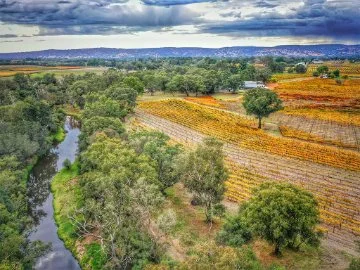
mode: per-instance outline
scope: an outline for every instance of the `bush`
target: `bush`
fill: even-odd
[[[318,71],[314,71],[313,74],[314,77],[319,77],[319,75],[320,75]]]
[[[235,247],[240,247],[252,239],[252,235],[250,229],[243,216],[241,209],[239,214],[233,217],[229,217],[226,221],[221,230],[218,234],[216,238],[217,242],[223,244]]]
[[[70,169],[72,164],[70,160],[69,159],[65,159],[63,163],[63,167],[68,170]]]

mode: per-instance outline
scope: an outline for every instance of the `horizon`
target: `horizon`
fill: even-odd
[[[60,51],[83,50],[88,50],[103,49],[126,50],[131,50],[164,49],[207,49],[211,50],[231,48],[237,48],[235,47],[244,48],[270,48],[287,47],[291,46],[296,47],[315,46],[360,46],[360,44],[348,44],[334,43],[330,44],[329,42],[325,44],[298,44],[300,45],[292,44],[285,44],[270,46],[258,46],[254,45],[240,46],[242,45],[236,46],[210,47],[188,46],[174,47],[176,46],[153,47],[139,47],[137,48],[133,47],[129,48],[119,47],[83,47],[79,48],[59,49],[51,48],[47,49],[37,50],[19,51],[7,52],[0,52],[0,56],[2,54],[30,53],[34,52],[55,51]]]
[[[5,0],[0,5],[0,48],[2,53],[37,51],[52,49],[62,50],[71,49],[81,49],[85,47],[97,48],[101,47],[131,49],[169,47],[190,47],[213,48],[244,46],[272,47],[282,45],[299,45],[334,44],[355,45],[360,43],[359,15],[360,7],[351,1],[323,0],[305,0],[294,3],[282,0],[259,0],[255,1],[245,0],[240,2],[235,0],[114,0],[110,1],[100,0],[68,0],[64,1],[38,0],[9,1]]]

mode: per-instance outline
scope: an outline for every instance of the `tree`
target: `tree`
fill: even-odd
[[[152,75],[148,74],[150,75],[145,75],[144,78],[146,88],[151,95],[153,95],[156,90],[159,89],[158,81],[157,81],[155,76],[151,74]]]
[[[167,84],[167,86],[171,92],[179,91],[180,92],[185,93],[188,97],[191,93],[195,93],[197,97],[199,92],[203,92],[206,90],[205,87],[204,83],[201,77],[197,75],[190,74],[186,74],[184,75],[177,75],[173,77],[171,81]]]
[[[333,71],[333,75],[337,78],[340,77],[340,70],[339,69],[335,69],[337,70]]]
[[[269,68],[265,68],[263,69],[257,69],[255,73],[255,80],[260,81],[264,82],[262,83],[267,83],[270,79],[272,75],[271,70],[267,69]]]
[[[264,88],[257,88],[249,90],[245,93],[243,105],[246,110],[247,114],[251,114],[255,115],[258,119],[258,128],[261,129],[262,125],[261,121],[263,117],[268,117],[272,113],[282,109],[282,102],[276,93]]]
[[[179,145],[172,146],[167,144],[170,138],[166,135],[160,132],[149,132],[145,131],[135,133],[130,136],[130,145],[135,149],[137,153],[147,154],[151,159],[158,174],[158,178],[161,183],[160,189],[163,193],[167,187],[168,188],[178,182],[180,177],[180,173],[177,169],[176,164],[177,159],[181,149]]]
[[[206,222],[212,222],[213,213],[215,205],[220,203],[223,198],[223,195],[225,191],[225,185],[224,183],[228,175],[224,163],[224,158],[222,150],[222,143],[213,138],[206,138],[196,149],[188,154],[181,163],[180,169],[182,173],[182,177],[186,188],[195,195],[195,196],[205,208]]]
[[[140,79],[136,77],[132,76],[128,76],[123,79],[123,83],[129,87],[135,89],[138,94],[142,94],[144,91],[144,85]]]
[[[321,66],[320,65],[317,69],[317,72],[320,74],[324,74],[328,73],[329,69],[328,66],[324,65]]]
[[[232,91],[232,93],[234,93],[240,88],[244,86],[244,81],[241,75],[237,74],[236,74],[229,76],[226,82],[226,87]]]
[[[295,72],[298,73],[306,73],[307,69],[305,65],[300,63],[296,65],[295,68]]]
[[[317,201],[312,194],[287,183],[273,183],[269,182],[261,185],[254,191],[253,195],[248,202],[244,211],[244,216],[252,231],[255,235],[260,237],[275,245],[275,254],[279,256],[282,248],[287,247],[297,249],[304,243],[315,245],[319,245],[319,233],[315,231],[315,227],[320,223],[319,214]]]
[[[84,108],[85,102],[85,96],[89,91],[89,86],[87,81],[83,80],[78,80],[80,81],[76,81],[74,84],[73,83],[69,89],[70,101],[73,105],[78,105],[81,109]]]

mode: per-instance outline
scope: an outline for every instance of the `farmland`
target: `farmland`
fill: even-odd
[[[155,102],[141,103],[136,117],[145,125],[163,131],[179,142],[189,145],[200,142],[203,137],[207,135],[214,136],[228,142],[225,146],[228,164],[231,172],[227,185],[228,189],[227,195],[230,200],[237,201],[242,201],[249,198],[251,189],[260,183],[272,179],[283,181],[290,181],[315,193],[321,205],[321,215],[323,222],[322,226],[331,241],[339,241],[343,247],[353,247],[352,239],[359,234],[359,223],[358,202],[360,191],[357,186],[359,166],[355,160],[359,160],[360,155],[354,152],[340,150],[334,147],[321,146],[308,143],[295,144],[289,139],[276,139],[252,128],[253,123],[236,115],[180,101],[161,101]],[[350,163],[340,165],[345,160]],[[347,166],[354,161],[353,166]]]
[[[4,65],[0,67],[0,78],[6,78],[14,76],[17,73],[21,73],[30,74],[33,76],[40,76],[46,73],[52,73],[56,75],[56,76],[60,76],[68,74],[76,74],[78,75],[83,74],[86,72],[90,72],[101,73],[108,68],[100,68],[102,67],[95,68],[91,67],[71,66],[41,66],[19,65]]]
[[[333,79],[311,79],[279,83],[274,89],[284,101],[285,109],[266,120],[265,130],[257,130],[255,121],[246,115],[241,105],[242,95],[223,94],[211,96],[157,100],[140,101],[136,117],[144,126],[159,130],[171,136],[174,140],[190,147],[198,143],[206,136],[213,136],[225,142],[224,149],[230,176],[226,184],[228,200],[238,202],[245,201],[250,198],[251,190],[262,183],[273,180],[293,183],[312,192],[319,201],[322,224],[320,228],[325,234],[328,241],[346,251],[355,250],[354,240],[360,238],[360,217],[359,208],[360,190],[358,186],[360,162],[359,143],[360,139],[359,114],[359,91],[360,81],[355,79],[344,80],[340,85]],[[273,125],[280,130],[280,136],[275,136],[266,128]]]

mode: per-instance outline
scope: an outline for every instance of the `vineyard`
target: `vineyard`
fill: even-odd
[[[322,145],[318,145],[305,142],[297,142],[296,144],[290,139],[273,137],[262,131],[254,128],[255,124],[254,122],[238,115],[215,109],[179,100],[165,100],[167,101],[149,102],[145,102],[138,104],[140,108],[150,113],[169,120],[200,132],[207,135],[216,137],[224,141],[235,144],[241,147],[273,154],[305,160],[332,166],[356,171],[360,171],[360,153],[344,150]]]
[[[312,77],[314,72],[316,71],[319,66],[326,65],[329,69],[329,71],[332,71],[339,70],[341,75],[346,75],[355,77],[359,77],[360,75],[360,64],[358,63],[351,63],[347,61],[327,61],[321,64],[316,64],[312,63],[307,66],[307,70],[306,73],[286,73],[288,72],[272,74],[274,75],[270,79],[274,81],[279,81],[295,79],[299,78]]]
[[[285,157],[251,149],[239,147],[235,144],[227,143],[224,146],[224,151],[227,158],[227,162],[230,172],[230,176],[227,182],[227,195],[228,199],[238,202],[245,200],[250,196],[252,188],[265,181],[273,180],[282,181],[287,181],[304,188],[314,193],[320,204],[321,218],[323,222],[321,226],[330,241],[333,241],[338,246],[347,250],[355,248],[354,241],[360,234],[360,188],[358,184],[359,178],[359,172],[351,171],[319,164],[313,162]],[[206,136],[204,132],[200,132],[183,124],[175,123],[174,118],[167,120],[162,117],[161,118],[148,113],[148,110],[141,109],[136,112],[137,119],[145,126],[162,131],[178,142],[190,146],[200,142]]]
[[[283,100],[288,101],[295,101],[300,100],[309,101],[334,102],[334,105],[338,105],[347,102],[353,102],[359,105],[360,94],[359,90],[360,84],[360,80],[353,79],[351,80],[344,80],[342,84],[338,84],[335,80],[331,79],[322,79],[319,78],[311,80],[307,80],[305,85],[303,81],[284,82],[280,84],[275,88],[275,92],[277,92]]]
[[[213,107],[222,108],[224,107],[218,100],[211,96],[202,96],[200,97],[186,97],[185,100],[192,102],[198,103],[199,104]]]
[[[360,64],[358,63],[351,63],[347,61],[328,61],[321,64],[312,64],[308,65],[307,72],[307,74],[312,75],[312,74],[319,66],[324,65],[328,66],[330,71],[333,71],[338,69],[342,75],[355,76],[359,76],[360,74]]]

